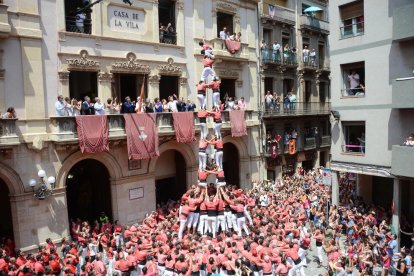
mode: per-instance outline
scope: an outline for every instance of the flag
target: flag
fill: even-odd
[[[107,120],[107,116],[99,115],[85,115],[83,116],[76,116],[77,131],[79,143],[80,148],[82,153],[86,152],[89,153],[95,153],[100,152],[109,151],[108,129]]]
[[[140,94],[139,99],[140,97],[138,104],[137,102],[138,109],[137,107],[137,112],[142,112],[142,105],[145,95],[145,90],[144,92],[145,84],[145,76],[144,74],[143,82],[142,82]]]
[[[276,16],[275,15],[275,10],[276,10],[274,5],[269,4],[268,7],[269,5],[269,15],[272,17]]]
[[[192,112],[174,112],[172,113],[173,119],[173,123],[177,142],[186,143],[191,143],[195,141],[195,134],[194,117],[194,113]]]

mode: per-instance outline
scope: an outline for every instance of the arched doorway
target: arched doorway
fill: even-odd
[[[234,144],[230,143],[226,143],[224,144],[223,153],[223,168],[227,185],[235,185],[239,187],[240,187],[240,164],[239,153],[237,148]]]
[[[156,165],[155,171],[156,185],[156,204],[166,203],[169,199],[176,200],[180,199],[182,195],[186,192],[187,188],[186,173],[186,163],[185,159],[179,151],[173,150],[167,150],[160,155],[157,160]]]
[[[67,199],[69,220],[70,219],[80,218],[82,220],[92,221],[98,218],[101,212],[105,212],[108,217],[112,218],[111,192],[110,187],[110,176],[106,167],[99,161],[92,159],[85,159],[75,164],[70,170],[66,179]]]
[[[0,178],[0,216],[1,220],[0,227],[0,238],[9,238],[13,240],[13,228],[12,215],[9,194],[9,190],[5,182]]]

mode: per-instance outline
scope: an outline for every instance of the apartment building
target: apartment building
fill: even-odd
[[[174,93],[179,97],[196,102],[196,86],[203,68],[199,43],[203,38],[214,47],[216,59],[214,67],[222,83],[222,96],[244,97],[248,105],[246,116],[248,136],[236,138],[230,135],[229,115],[223,112],[224,169],[228,183],[248,187],[252,179],[264,179],[265,169],[261,159],[260,126],[257,107],[259,103],[259,49],[258,0],[209,1],[197,0],[187,1],[153,0],[133,1],[131,6],[120,0],[86,1],[79,0],[51,1],[23,0],[3,0],[0,4],[0,109],[2,114],[12,105],[16,110],[18,119],[0,119],[0,216],[2,220],[0,236],[13,236],[17,247],[29,250],[49,237],[56,241],[69,235],[71,218],[94,219],[103,211],[112,219],[127,224],[139,221],[156,208],[156,203],[170,198],[177,199],[188,186],[196,183],[198,166],[198,143],[186,144],[176,142],[171,113],[157,114],[160,156],[148,160],[128,161],[124,120],[122,115],[108,115],[109,152],[91,154],[80,152],[75,117],[56,117],[55,104],[58,95],[80,100],[86,95],[91,97],[124,99],[127,95],[135,99],[144,82],[145,95],[151,99],[158,97],[162,99]],[[217,36],[225,26],[229,32],[241,32],[241,48],[231,53]],[[39,189],[39,176],[54,183],[53,193],[42,201],[34,197],[33,192]],[[161,27],[169,28],[169,32],[160,32]],[[207,106],[211,107],[210,92]],[[197,134],[199,129],[196,121]]]
[[[360,1],[339,0],[329,6],[330,22],[330,52],[332,84],[331,88],[332,114],[332,142],[331,151],[332,157],[331,168],[337,172],[347,172],[356,174],[357,188],[357,195],[362,196],[367,203],[372,203],[383,207],[385,211],[393,212],[393,224],[396,229],[408,219],[412,221],[414,208],[413,200],[414,194],[413,170],[414,152],[412,147],[402,146],[406,139],[413,132],[414,106],[413,95],[414,81],[412,77],[413,67],[414,31],[412,27],[413,22],[414,2],[401,0],[393,1]],[[339,203],[339,194],[338,185],[333,185],[334,203]]]
[[[328,36],[330,32],[328,20],[328,1],[263,0],[259,3],[261,48],[260,53],[260,73],[261,81],[260,91],[264,123],[267,137],[273,139],[279,135],[281,139],[275,152],[272,148],[271,142],[264,142],[263,145],[266,158],[266,163],[268,178],[280,178],[283,173],[292,174],[299,166],[308,169],[329,165],[330,129],[329,117],[330,111],[330,84],[329,47]],[[296,150],[294,154],[289,153],[288,146],[289,136],[293,132],[296,137]],[[286,104],[286,97],[290,91],[295,95],[296,103]],[[278,103],[270,105],[266,102],[268,98],[267,93],[273,94],[273,100],[278,99]]]

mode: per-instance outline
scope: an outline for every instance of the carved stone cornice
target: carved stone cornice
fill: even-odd
[[[229,70],[220,70],[218,74],[219,77],[221,78],[226,77],[233,78],[237,78],[239,77],[239,73],[237,71]]]
[[[160,80],[160,76],[158,75],[150,75],[148,78],[148,83],[151,84],[159,84]]]
[[[64,81],[69,81],[69,77],[70,73],[69,71],[59,71],[58,73],[59,81],[63,82]]]
[[[112,70],[115,71],[136,72],[147,74],[149,74],[151,70],[149,66],[145,64],[141,64],[136,61],[136,56],[134,53],[130,52],[126,54],[126,61],[122,61],[116,62],[112,64]]]
[[[176,3],[178,10],[184,10],[184,2],[182,1],[177,1]]]
[[[174,61],[173,58],[168,58],[167,63],[167,64],[158,65],[157,68],[159,72],[159,73],[164,74],[171,75],[181,75],[182,73],[182,67],[174,65]]]
[[[112,82],[112,80],[113,74],[111,73],[101,71],[101,72],[98,73],[98,78],[99,82]]]
[[[218,1],[220,2],[217,2],[216,7],[217,10],[221,10],[232,13],[237,13],[237,7],[231,4],[222,1]]]
[[[96,60],[89,59],[89,55],[87,51],[85,50],[81,50],[79,56],[79,58],[70,59],[66,59],[67,63],[69,68],[78,68],[91,69],[95,69],[99,67],[100,66],[100,62]]]

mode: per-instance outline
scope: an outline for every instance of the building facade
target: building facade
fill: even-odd
[[[80,100],[86,95],[91,97],[124,99],[127,95],[135,99],[142,84],[149,99],[164,98],[174,93],[185,99],[192,99],[197,105],[195,84],[199,81],[202,68],[199,42],[203,38],[213,46],[216,57],[215,69],[222,82],[222,95],[244,97],[249,105],[246,114],[248,135],[241,138],[231,138],[228,114],[223,113],[224,168],[228,183],[249,187],[251,179],[265,179],[265,167],[262,161],[261,132],[258,108],[260,104],[259,53],[258,1],[251,0],[213,1],[152,0],[132,1],[132,7],[119,0],[91,1],[81,17],[77,11],[85,6],[85,1],[69,1],[3,0],[0,6],[0,110],[3,114],[9,106],[14,106],[18,119],[1,119],[0,142],[0,214],[2,218],[1,235],[13,236],[17,247],[30,250],[50,236],[55,241],[69,235],[71,218],[92,219],[103,211],[113,219],[127,225],[139,221],[156,208],[156,203],[171,197],[176,198],[190,185],[196,183],[198,166],[198,143],[186,144],[176,142],[170,113],[157,114],[160,156],[149,160],[128,161],[124,122],[121,115],[108,115],[109,141],[110,152],[92,154],[80,153],[74,117],[56,117],[55,104],[58,95]],[[38,170],[44,170],[47,176],[55,176],[56,182],[52,195],[44,200],[35,199],[29,179],[37,179]],[[241,32],[241,49],[233,54],[226,50],[217,34],[225,27],[231,32]],[[174,31],[160,34],[160,27],[170,25]]]
[[[412,92],[413,88],[412,67],[414,57],[411,53],[414,46],[414,35],[412,27],[414,6],[412,1],[357,1],[341,0],[331,4],[329,9],[331,30],[330,34],[332,89],[332,108],[333,112],[332,135],[332,169],[338,172],[352,173],[356,175],[357,195],[362,196],[366,202],[382,206],[384,210],[393,212],[393,224],[396,230],[408,217],[412,221],[413,209],[413,174],[412,165],[414,153],[412,147],[401,146],[413,129],[412,121],[414,117]],[[334,202],[338,204],[340,192],[336,181],[333,183]]]
[[[329,165],[330,129],[329,121],[330,107],[330,88],[329,47],[328,37],[329,33],[328,12],[328,1],[263,0],[259,3],[261,44],[260,61],[261,92],[263,115],[263,122],[267,135],[273,138],[280,134],[281,138],[278,144],[277,157],[272,152],[271,143],[263,144],[264,148],[268,178],[278,178],[284,173],[292,174],[299,166],[308,169]],[[288,136],[293,132],[297,133],[295,154],[288,153]],[[296,97],[296,103],[286,104],[286,97],[290,91]],[[273,100],[280,99],[271,106],[266,102],[269,91],[273,96]]]

